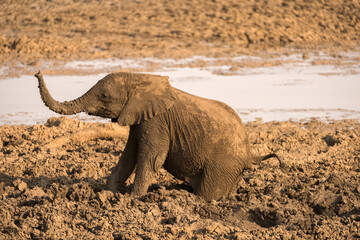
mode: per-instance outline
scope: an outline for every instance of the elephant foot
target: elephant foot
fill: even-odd
[[[128,189],[125,183],[119,183],[119,181],[115,181],[117,180],[113,178],[115,177],[109,176],[106,182],[106,189],[115,193],[118,192],[124,193],[128,192]]]
[[[138,187],[134,185],[133,189],[131,193],[131,196],[136,197],[142,196],[146,194],[148,189],[149,188],[143,187],[145,186]]]

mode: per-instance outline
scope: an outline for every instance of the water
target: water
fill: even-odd
[[[339,119],[355,119],[360,120],[360,78],[359,65],[313,65],[308,61],[270,67],[242,68],[234,72],[228,72],[229,66],[211,66],[200,68],[188,68],[166,67],[160,70],[150,73],[169,76],[172,86],[193,94],[204,97],[223,101],[236,110],[244,121],[252,121],[261,117],[263,121],[318,118],[322,120]],[[23,76],[18,78],[8,79],[0,81],[0,125],[7,124],[29,124],[44,123],[50,117],[59,115],[51,111],[42,103],[37,86],[37,79],[32,76]],[[107,74],[107,73],[85,76],[44,76],[50,92],[55,99],[62,101],[76,98],[83,94],[100,79]],[[109,120],[88,116],[84,114],[79,114],[73,117],[87,121],[101,121],[106,122]],[[90,61],[82,63],[78,62],[72,63],[77,67],[91,67]],[[104,60],[100,65],[98,60],[95,65],[107,66]],[[123,64],[137,64],[136,61],[131,62],[127,61]],[[119,63],[110,62],[115,65]]]

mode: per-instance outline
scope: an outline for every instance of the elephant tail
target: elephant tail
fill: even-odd
[[[280,164],[280,167],[284,166],[283,163],[282,158],[280,157],[275,153],[271,153],[263,156],[254,156],[254,158],[252,162],[252,164],[260,164],[261,162],[270,158],[277,158]]]

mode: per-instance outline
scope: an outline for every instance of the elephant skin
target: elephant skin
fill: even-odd
[[[240,118],[233,109],[221,102],[203,98],[184,92],[171,86],[167,77],[155,75],[119,72],[110,74],[103,78],[86,93],[77,99],[66,102],[59,102],[53,99],[47,89],[41,72],[34,75],[38,80],[41,97],[45,104],[52,110],[61,114],[74,114],[80,112],[85,112],[89,114],[111,119],[124,126],[130,126],[129,138],[123,153],[107,180],[107,185],[110,190],[117,191],[124,187],[127,179],[135,170],[135,177],[132,194],[136,196],[145,194],[153,180],[156,172],[163,166],[167,171],[177,178],[191,185],[195,193],[207,200],[216,200],[227,195],[239,180],[244,169],[257,162],[276,155],[270,154],[262,158],[254,155],[251,149],[245,128]]]

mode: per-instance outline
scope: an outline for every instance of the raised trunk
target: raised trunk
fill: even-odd
[[[71,101],[60,102],[53,99],[48,90],[45,83],[41,72],[39,71],[35,76],[38,80],[39,84],[39,88],[41,97],[46,106],[50,108],[53,111],[60,114],[65,115],[70,115],[78,113],[84,111],[83,101],[85,96],[85,95],[81,97]]]

